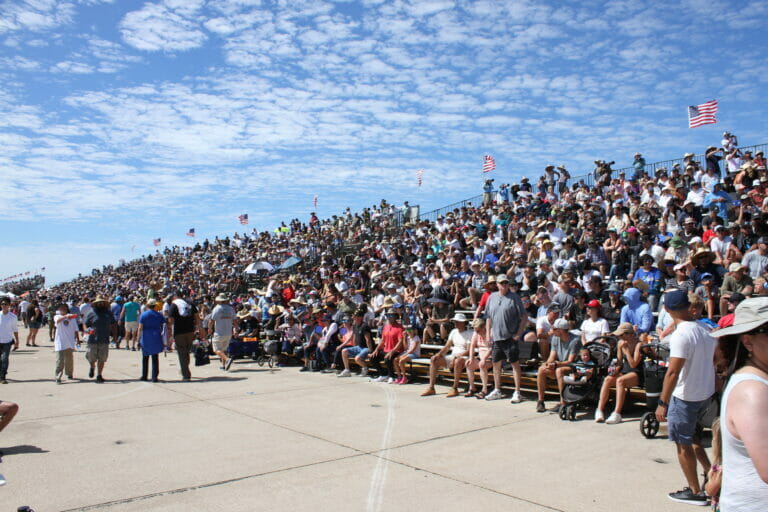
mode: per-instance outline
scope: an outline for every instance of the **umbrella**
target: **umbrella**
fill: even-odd
[[[278,270],[286,270],[294,266],[302,261],[302,259],[294,256],[290,256],[285,262],[278,267]]]
[[[244,272],[250,274],[254,274],[260,271],[266,271],[270,272],[274,270],[274,266],[264,260],[260,262],[254,262],[250,264],[245,268]]]

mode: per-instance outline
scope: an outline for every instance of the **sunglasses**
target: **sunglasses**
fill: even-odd
[[[755,335],[764,334],[768,334],[768,323],[766,323],[754,330],[750,331],[745,334]]]

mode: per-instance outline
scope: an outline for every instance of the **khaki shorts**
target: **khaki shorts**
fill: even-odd
[[[109,346],[107,343],[96,343],[87,345],[86,359],[92,364],[98,362],[106,362],[108,358]]]
[[[138,322],[125,322],[125,330],[126,334],[130,333],[132,333],[130,334],[137,333],[138,329]]]
[[[230,341],[232,336],[228,335],[223,336],[214,334],[212,341],[213,348],[214,352],[226,352]]]

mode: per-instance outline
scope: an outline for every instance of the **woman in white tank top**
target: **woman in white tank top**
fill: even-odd
[[[723,512],[762,512],[768,510],[768,422],[768,298],[747,299],[737,307],[734,326],[712,332],[717,337],[737,335],[739,342],[735,338],[724,344],[724,352],[733,351],[733,366],[737,371],[731,376],[722,398],[721,425],[723,452],[723,476],[719,508]]]

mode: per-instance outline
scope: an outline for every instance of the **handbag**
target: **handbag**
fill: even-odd
[[[210,357],[208,353],[208,348],[207,343],[201,343],[196,344],[194,350],[194,354],[195,366],[202,366],[210,364]]]

